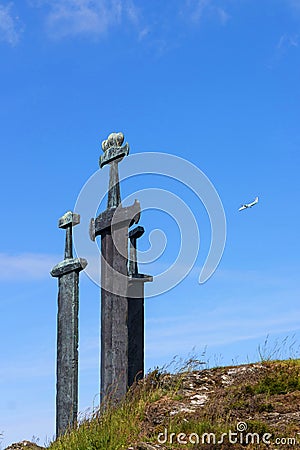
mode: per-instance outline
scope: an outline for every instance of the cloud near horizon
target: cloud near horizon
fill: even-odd
[[[0,253],[0,281],[28,281],[44,279],[50,277],[49,271],[59,262],[59,257],[54,255],[28,253],[24,254],[14,255]]]

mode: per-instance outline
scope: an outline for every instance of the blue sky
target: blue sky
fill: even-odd
[[[197,198],[173,180],[152,176],[138,177],[122,186],[123,196],[152,186],[169,190],[183,199],[195,216],[201,236],[200,252],[191,273],[177,287],[162,295],[146,300],[146,370],[169,363],[176,354],[181,358],[205,352],[204,359],[209,365],[238,363],[259,360],[258,348],[270,336],[263,352],[283,356],[298,356],[299,340],[299,231],[300,59],[300,0],[174,0],[170,1],[114,0],[32,0],[4,2],[0,0],[1,105],[0,109],[1,183],[1,209],[0,257],[1,309],[0,430],[4,435],[3,445],[37,436],[42,444],[54,436],[57,281],[48,273],[63,257],[64,235],[57,227],[57,218],[73,207],[84,184],[97,170],[102,141],[113,131],[123,131],[132,153],[163,152],[184,158],[200,168],[213,183],[223,203],[227,222],[227,242],[220,265],[209,281],[199,286],[198,277],[210,244],[210,228],[207,213]],[[82,273],[80,296],[80,409],[83,413],[97,403],[99,363],[99,287]],[[139,248],[147,250],[149,232],[161,227],[167,238],[166,252],[156,262],[142,267],[143,272],[156,274],[176,258],[180,237],[174,223],[160,212],[148,210],[143,213],[140,224],[147,229]],[[241,202],[252,201],[257,194],[261,200],[255,208],[238,213]],[[107,170],[100,174],[107,182]]]

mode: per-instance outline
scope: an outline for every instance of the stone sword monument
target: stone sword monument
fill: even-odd
[[[139,273],[138,269],[137,254],[137,239],[141,237],[144,233],[144,229],[142,226],[138,226],[129,232],[130,246],[130,253],[128,269],[129,278],[128,285],[128,386],[130,386],[144,376],[144,282],[153,282],[153,277],[149,275]]]
[[[80,216],[70,211],[59,219],[58,227],[66,229],[66,236],[64,260],[55,266],[51,271],[51,275],[58,278],[59,289],[58,296],[57,335],[57,372],[56,395],[56,437],[64,434],[67,430],[75,425],[77,421],[78,405],[78,320],[79,298],[79,272],[85,268],[87,264],[86,260],[82,258],[73,258],[72,227],[80,223]]]
[[[99,164],[101,169],[106,165],[110,165],[107,209],[95,219],[91,219],[90,228],[90,238],[95,241],[96,236],[101,236],[101,373],[100,378],[101,392],[101,401],[108,399],[112,401],[117,401],[123,398],[127,391],[128,385],[128,301],[127,297],[128,281],[128,228],[134,223],[138,223],[140,216],[140,205],[137,200],[130,207],[122,207],[119,182],[118,165],[129,152],[128,142],[123,146],[124,137],[122,133],[112,133],[102,144],[102,149],[104,153],[100,158]]]
[[[102,149],[105,153],[100,158],[100,169],[106,164],[110,164],[109,183],[107,209],[96,218],[91,220],[90,233],[91,239],[95,240],[96,236],[101,235],[101,397],[102,401],[107,396],[114,400],[119,400],[125,395],[128,387],[144,375],[144,283],[154,279],[150,276],[138,273],[136,240],[144,233],[143,227],[138,227],[128,233],[128,228],[134,223],[138,223],[140,216],[140,206],[137,200],[131,207],[123,208],[121,202],[118,168],[118,164],[129,152],[129,147],[127,143],[123,146],[124,137],[122,133],[112,133],[102,144]],[[128,265],[128,236],[130,240],[130,256]]]

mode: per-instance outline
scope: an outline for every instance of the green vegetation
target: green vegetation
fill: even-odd
[[[271,371],[260,380],[257,384],[253,386],[249,385],[246,388],[249,394],[266,394],[270,395],[281,394],[287,394],[295,391],[300,389],[300,367],[299,360],[291,360],[283,362],[278,362],[276,371]]]
[[[142,382],[129,391],[127,396],[123,402],[117,406],[112,404],[108,401],[104,412],[97,411],[92,417],[84,419],[78,428],[71,430],[64,436],[58,439],[49,446],[50,450],[112,450],[125,449],[131,443],[137,441],[141,431],[141,427],[147,405],[155,402],[167,394],[171,399],[176,393],[174,382],[167,383],[163,388],[160,384],[161,373],[156,369]]]
[[[280,409],[284,414],[284,408],[290,408],[291,402],[289,395],[293,395],[300,399],[300,360],[289,360],[287,361],[266,361],[255,366],[251,365],[238,367],[233,370],[232,382],[228,382],[228,374],[232,368],[221,368],[197,370],[190,364],[172,375],[163,370],[156,369],[131,389],[122,403],[116,406],[108,402],[104,411],[98,411],[91,416],[84,419],[79,426],[51,444],[49,450],[126,450],[137,443],[144,442],[157,444],[158,433],[163,433],[168,429],[168,437],[172,432],[176,435],[183,433],[187,436],[194,434],[213,433],[217,436],[236,430],[237,423],[242,420],[247,421],[247,431],[258,434],[280,432],[285,436],[295,431],[294,424],[286,422],[280,430],[272,422],[268,422],[267,417]],[[213,393],[205,404],[191,410],[191,399],[196,392],[198,396],[210,390]],[[171,443],[167,441],[163,448],[180,450],[183,446],[175,440]],[[215,445],[205,444],[204,449],[220,449]],[[197,448],[194,444],[187,442],[183,448]],[[249,445],[248,450],[256,448]]]

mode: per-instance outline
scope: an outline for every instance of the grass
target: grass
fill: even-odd
[[[184,400],[183,385],[189,383],[188,378],[202,363],[197,360],[197,364],[190,361],[177,370],[176,374],[169,374],[164,370],[156,369],[130,390],[123,402],[116,406],[108,402],[105,410],[96,412],[89,417],[85,417],[76,429],[71,430],[64,436],[51,443],[49,450],[127,450],[129,446],[142,441],[157,444],[158,433],[163,433],[166,428],[169,433],[184,433],[188,436],[192,434],[214,433],[218,436],[231,430],[235,430],[240,418],[247,418],[248,432],[262,434],[274,431],[268,422],[261,418],[266,414],[273,413],[284,396],[300,390],[300,360],[274,361],[266,360],[262,362],[262,370],[255,371],[255,376],[247,375],[245,379],[240,379],[238,383],[223,388],[222,383],[218,386],[216,381],[214,396],[205,406],[200,408],[194,414],[180,413],[170,416],[170,406],[181,404]],[[210,373],[214,376],[226,374],[228,367],[210,369]],[[179,449],[183,448],[178,442],[174,441],[164,443],[164,448],[171,449]],[[193,444],[187,443],[184,448],[198,448]],[[202,449],[220,448],[206,446]],[[164,405],[170,405],[166,409],[164,414]],[[282,396],[279,403],[277,396]],[[249,450],[256,447],[247,446]],[[287,405],[290,400],[286,398]]]
[[[297,348],[297,341],[295,335],[289,336],[289,335],[280,341],[276,339],[272,344],[269,340],[269,335],[267,335],[263,344],[258,346],[258,354],[262,362],[265,362],[277,360],[285,360],[288,354],[289,358],[294,360],[299,357],[299,345]]]
[[[263,394],[274,395],[287,394],[295,391],[300,389],[300,367],[299,360],[290,360],[282,362],[278,362],[278,364],[276,372],[270,372],[260,380],[257,384],[253,386],[249,385],[245,387],[249,394]]]
[[[75,429],[71,430],[64,436],[51,443],[49,449],[54,450],[113,450],[124,449],[128,447],[130,443],[137,441],[141,432],[141,423],[143,422],[146,406],[155,402],[159,399],[166,396],[170,398],[177,395],[176,382],[170,382],[164,385],[164,387],[160,385],[161,372],[155,370],[134,388],[130,390],[124,401],[117,406],[107,402],[105,411],[101,412],[99,411],[90,417],[85,418],[79,426]]]
[[[85,418],[78,428],[70,431],[65,435],[50,445],[50,449],[55,450],[69,450],[73,449],[80,450],[115,450],[124,448],[132,440],[136,440],[139,432],[137,425],[141,421],[143,414],[143,408],[145,405],[142,398],[137,401],[133,402],[126,400],[118,407],[109,406],[103,414],[98,413],[90,418]]]

